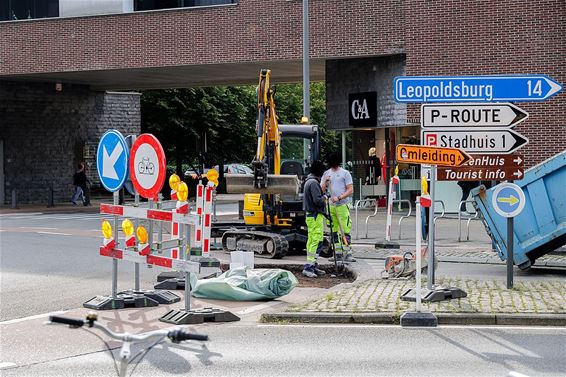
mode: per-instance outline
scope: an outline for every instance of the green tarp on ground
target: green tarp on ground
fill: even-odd
[[[199,298],[205,298],[242,301],[271,300],[286,295],[298,284],[298,280],[291,272],[280,269],[252,269],[249,267],[241,267],[230,270],[215,278],[200,280],[196,281],[196,276],[191,273],[192,296]]]

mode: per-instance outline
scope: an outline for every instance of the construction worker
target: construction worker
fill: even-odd
[[[317,160],[312,163],[310,173],[305,182],[303,193],[303,208],[306,213],[306,223],[308,231],[308,238],[306,247],[307,251],[307,261],[301,274],[310,278],[315,278],[326,273],[317,267],[317,258],[323,246],[323,239],[326,198],[320,186],[320,179],[325,170],[325,166],[322,162]]]
[[[350,246],[351,239],[350,234],[351,229],[350,208],[351,196],[353,193],[353,182],[351,174],[346,170],[340,167],[341,157],[338,153],[334,152],[327,156],[327,161],[330,168],[323,175],[321,181],[321,185],[323,192],[327,192],[330,198],[330,214],[332,218],[332,233],[335,246],[337,261],[350,262],[354,262]]]

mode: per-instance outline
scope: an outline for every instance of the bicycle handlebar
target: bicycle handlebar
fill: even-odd
[[[175,329],[170,331],[169,330],[168,336],[170,340],[176,343],[181,342],[185,340],[190,340],[207,341],[209,336],[202,334],[190,333],[181,329]]]
[[[73,327],[80,327],[84,326],[85,322],[84,320],[65,317],[53,315],[52,314],[49,318],[50,322],[57,323],[66,324]]]
[[[118,333],[114,332],[102,324],[95,323],[96,319],[90,320],[88,316],[89,326],[100,329],[111,337],[122,341],[137,342],[144,341],[151,338],[164,337],[168,337],[172,342],[177,343],[187,340],[208,341],[208,336],[203,334],[191,333],[181,328],[157,330],[136,335],[125,333]],[[52,315],[48,318],[51,322],[69,325],[69,326],[79,328],[88,323],[84,320],[66,317]]]

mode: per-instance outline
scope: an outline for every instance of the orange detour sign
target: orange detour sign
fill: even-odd
[[[405,163],[425,164],[434,165],[456,167],[463,165],[471,158],[467,153],[462,150],[455,148],[448,148],[414,145],[398,144],[396,150],[397,161]]]

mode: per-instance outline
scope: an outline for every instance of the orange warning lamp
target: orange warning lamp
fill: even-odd
[[[180,177],[176,174],[175,173],[171,175],[169,179],[169,185],[172,190],[177,190],[177,188],[180,182]]]
[[[122,230],[127,237],[129,237],[133,235],[134,231],[134,226],[130,219],[124,219],[121,224]]]
[[[111,225],[109,221],[105,220],[103,220],[101,226],[102,233],[105,239],[111,239],[113,234],[112,226]]]
[[[308,124],[309,122],[309,121],[308,117],[304,116],[302,116],[300,122],[302,124]]]
[[[219,175],[218,171],[214,169],[210,169],[207,173],[206,175],[208,180],[214,184],[216,186],[218,186],[218,181]]]
[[[182,202],[186,201],[188,197],[188,187],[186,183],[182,181],[177,185],[177,199]]]
[[[148,240],[148,233],[145,227],[143,226],[139,226],[136,231],[136,235],[138,239],[141,244],[146,244]]]

